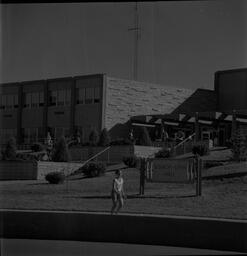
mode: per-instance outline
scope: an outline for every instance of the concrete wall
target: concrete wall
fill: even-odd
[[[212,219],[193,217],[175,217],[144,215],[145,216],[131,215],[114,215],[98,213],[94,214],[77,212],[67,212],[27,211],[7,211],[1,210],[0,215],[1,225],[0,236],[6,238],[31,239],[65,240],[82,241],[107,242],[145,244],[174,246],[220,250],[227,250],[243,252],[247,252],[247,221],[229,220]]]
[[[106,94],[105,127],[110,130],[111,128],[111,133],[112,137],[116,137],[120,135],[116,132],[114,132],[114,128],[116,125],[125,123],[129,120],[131,116],[142,115],[171,113],[175,109],[190,96],[193,92],[192,90],[172,87],[168,87],[163,85],[159,85],[140,82],[107,77],[106,80]],[[126,133],[123,127],[122,134]]]
[[[37,178],[37,162],[35,161],[0,161],[0,180],[33,180]]]
[[[97,159],[97,161],[102,161],[117,162],[121,162],[124,156],[130,156],[134,155],[134,147],[130,145],[123,145],[121,146],[111,146],[108,153],[107,151],[103,153]],[[70,150],[71,160],[73,161],[77,161],[81,160],[84,161],[95,155],[106,148],[107,147],[72,147],[68,150]]]
[[[51,172],[60,171],[65,173],[65,175],[67,175],[71,173],[80,167],[83,164],[77,163],[58,162],[50,162],[40,161],[37,163],[38,169],[36,179],[41,180],[45,179],[45,175]]]

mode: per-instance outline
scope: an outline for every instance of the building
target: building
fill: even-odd
[[[92,75],[23,82],[13,83],[1,84],[0,89],[0,143],[3,144],[12,136],[16,137],[19,144],[29,144],[38,141],[43,142],[49,131],[53,138],[57,138],[63,135],[68,137],[78,132],[80,133],[83,141],[87,141],[91,130],[95,128],[99,131],[106,127],[109,130],[113,139],[127,136],[129,129],[129,121],[131,116],[147,114],[161,114],[166,113],[177,107],[193,93],[191,90],[178,88],[170,87],[108,77],[104,74]]]
[[[149,128],[149,133],[152,135],[158,132],[158,137],[161,137],[161,132],[163,128],[171,137],[175,138],[178,132],[182,132],[184,140],[185,139],[195,135],[196,140],[204,140],[211,141],[212,146],[226,146],[236,129],[241,129],[247,136],[247,69],[235,69],[233,70],[229,70],[219,71],[215,73],[215,81],[214,90],[197,89],[181,104],[168,113],[167,112],[160,115],[146,115],[136,116],[131,118],[133,127],[138,126],[145,126]]]
[[[131,127],[142,126],[149,127],[151,137],[156,140],[161,129],[166,129],[171,136],[181,130],[189,137],[197,129],[198,139],[209,138],[219,140],[214,144],[223,145],[229,139],[233,131],[232,126],[232,119],[245,127],[247,108],[247,69],[237,69],[235,70],[219,71],[215,73],[215,86],[214,90],[199,89],[193,90],[178,88],[108,77],[106,74],[100,74],[23,82],[0,84],[0,143],[4,145],[10,137],[15,136],[19,144],[28,144],[39,141],[43,142],[49,132],[53,138],[58,138],[62,135],[68,137],[79,132],[83,141],[88,141],[90,131],[94,128],[99,131],[106,127],[110,132],[112,139],[123,138],[127,136]]]

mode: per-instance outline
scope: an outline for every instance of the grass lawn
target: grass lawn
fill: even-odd
[[[125,183],[125,190],[128,197],[121,212],[176,215],[217,217],[239,219],[247,219],[247,176],[239,178],[235,178],[219,180],[214,180],[202,181],[202,197],[195,197],[195,185],[191,184],[146,183],[145,196],[138,196],[139,186],[139,173],[137,169],[127,169],[123,171]],[[114,174],[108,172],[105,176],[94,178],[75,180],[71,180],[67,183],[56,185],[49,184],[45,181],[0,181],[0,208],[19,209],[37,209],[87,211],[109,211],[111,207],[110,191]]]

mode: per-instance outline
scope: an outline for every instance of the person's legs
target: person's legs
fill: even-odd
[[[111,214],[113,214],[115,209],[117,205],[117,197],[116,193],[112,192],[112,202],[113,204],[111,210]]]
[[[121,195],[119,195],[118,198],[118,207],[116,211],[117,214],[123,206],[124,204],[123,196]]]

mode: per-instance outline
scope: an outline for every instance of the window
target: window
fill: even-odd
[[[99,103],[100,101],[100,88],[99,87],[95,87],[94,90],[94,103]]]
[[[94,88],[86,88],[86,92],[85,101],[86,104],[90,104],[93,103],[93,98]]]
[[[71,91],[72,90],[68,89],[64,91],[66,92],[65,96],[65,105],[70,105],[71,101]]]
[[[32,93],[31,96],[31,107],[34,108],[38,107],[39,105],[39,93]]]
[[[50,105],[52,106],[56,106],[57,98],[57,91],[51,91],[50,94]]]
[[[18,108],[18,95],[14,95],[14,108]]]
[[[71,90],[69,89],[65,90],[62,90],[50,91],[50,98],[49,103],[50,101],[50,106],[61,106],[70,105],[71,101]]]
[[[32,128],[23,128],[22,132],[23,134],[24,139],[24,143],[35,143],[33,142],[43,141],[43,128],[41,127],[34,127]]]
[[[12,109],[14,106],[14,95],[7,95],[7,100],[6,104],[7,102],[6,107],[8,109]]]
[[[36,108],[40,106],[43,106],[44,104],[44,93],[42,92],[32,92],[28,93],[24,93],[23,97],[24,105],[23,103],[24,108]]]
[[[63,90],[59,90],[57,94],[57,105],[59,106],[63,106],[64,105],[65,91]]]
[[[44,94],[45,93],[41,92],[39,94],[39,106],[42,106],[40,107],[44,106]]]
[[[17,129],[0,129],[0,142],[3,144],[7,143],[8,140],[12,137],[16,137],[17,133]]]
[[[77,92],[76,96],[77,98],[76,103],[79,104],[84,104],[85,102],[85,88],[77,88]]]
[[[0,109],[4,110],[5,109],[9,109],[18,108],[18,95],[16,94],[7,94],[5,95],[0,95]]]

